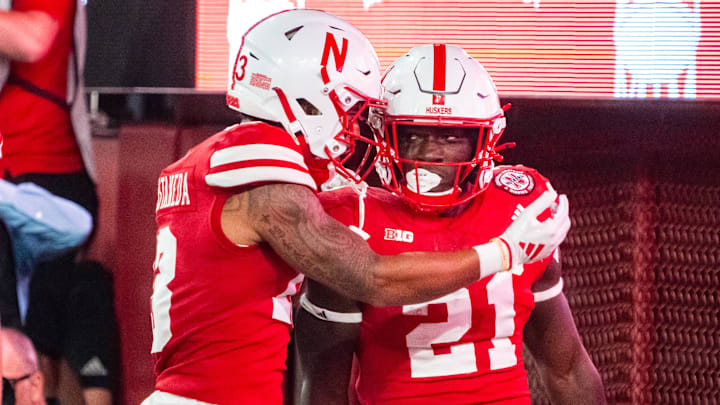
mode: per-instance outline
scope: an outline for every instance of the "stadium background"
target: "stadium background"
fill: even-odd
[[[496,77],[503,102],[512,102],[504,141],[515,141],[519,146],[504,153],[507,163],[520,163],[537,168],[550,179],[558,190],[569,194],[573,227],[563,247],[566,292],[583,340],[601,374],[611,403],[624,404],[720,404],[720,209],[720,113],[717,53],[718,20],[718,2],[703,1],[703,35],[698,50],[698,70],[698,100],[668,100],[666,86],[660,99],[614,99],[607,81],[593,94],[563,95],[524,91],[535,85],[503,88],[503,83],[515,83],[509,74],[523,75],[522,65],[533,69],[530,73],[556,71],[551,52],[532,58],[514,52],[515,59],[487,61],[475,54]],[[138,404],[152,389],[153,373],[149,352],[151,335],[148,311],[155,240],[154,210],[156,179],[160,169],[181,156],[189,147],[234,121],[216,81],[207,86],[199,77],[200,12],[203,6],[223,7],[212,2],[128,2],[96,3],[89,1],[88,84],[96,104],[95,119],[106,113],[110,121],[96,127],[94,140],[99,172],[98,188],[102,204],[99,231],[93,254],[114,270],[124,374],[119,404]],[[395,49],[381,46],[380,55],[389,61],[419,41],[409,38]],[[548,404],[528,357],[534,404]],[[573,5],[588,8],[591,2],[546,2],[538,2],[541,9]],[[450,7],[466,3],[500,5],[511,2],[431,2]],[[512,9],[530,13],[535,5],[517,0]],[[372,7],[407,7],[410,2],[383,1]],[[396,11],[383,21],[388,24],[409,21]],[[362,12],[362,2],[327,2],[359,4],[334,12]],[[224,39],[224,23],[214,23],[214,35]],[[597,58],[594,63],[605,64],[603,78],[612,77],[611,66]],[[469,47],[458,36],[437,39]],[[577,20],[573,29],[588,22],[568,13],[568,21]],[[459,20],[472,14],[464,10],[451,15]],[[217,57],[228,51],[211,44]],[[566,88],[588,88],[579,82]],[[418,7],[429,6],[429,2],[412,2]],[[594,3],[614,8],[615,2]],[[556,50],[568,45],[554,43]]]

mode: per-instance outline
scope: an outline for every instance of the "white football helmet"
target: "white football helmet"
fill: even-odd
[[[381,181],[385,187],[401,196],[416,207],[423,210],[434,210],[446,208],[465,202],[484,191],[490,183],[495,159],[503,159],[496,151],[496,144],[507,125],[494,82],[484,67],[459,47],[441,44],[430,44],[415,47],[394,62],[386,71],[382,82],[388,105],[387,110],[373,110],[384,117],[384,143],[377,169]],[[471,135],[474,151],[471,160],[459,162],[419,161],[402,156],[398,144],[398,127],[415,126],[432,127],[442,135],[443,128],[452,127],[477,128],[477,140]],[[450,190],[430,191],[437,182],[438,177],[432,168],[440,166],[456,166],[454,184]]]
[[[381,98],[380,65],[374,49],[367,38],[355,27],[343,19],[323,11],[303,9],[294,9],[276,13],[258,22],[246,32],[236,58],[226,100],[229,107],[249,116],[279,123],[299,142],[307,145],[312,156],[306,152],[306,158],[317,169],[319,160],[327,168],[327,160],[333,161],[336,171],[352,181],[360,182],[372,168],[376,157],[369,157],[378,144],[371,128],[366,122],[369,107],[384,109],[386,104]],[[375,146],[365,148],[361,169],[342,167],[355,153],[355,139],[359,139]]]

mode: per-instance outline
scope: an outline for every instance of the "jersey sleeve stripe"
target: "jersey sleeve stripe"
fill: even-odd
[[[278,145],[264,144],[251,144],[249,145],[238,145],[225,148],[215,151],[210,158],[210,168],[214,168],[223,165],[242,162],[247,162],[255,160],[278,160],[293,163],[307,170],[307,167],[301,153],[290,148]]]
[[[212,174],[246,168],[259,167],[275,167],[292,169],[303,172],[308,172],[308,170],[304,167],[291,162],[281,160],[263,159],[261,160],[256,160],[230,163],[215,167],[208,170],[207,174]]]
[[[562,292],[563,286],[563,280],[561,277],[556,284],[548,289],[541,291],[537,292],[533,292],[534,299],[535,303],[537,303],[549,300],[557,296]]]
[[[255,166],[251,167],[223,171],[216,173],[212,173],[205,176],[205,180],[208,185],[227,188],[242,186],[260,182],[275,182],[292,183],[307,186],[314,190],[318,190],[314,181],[308,172],[286,167],[270,166]]]

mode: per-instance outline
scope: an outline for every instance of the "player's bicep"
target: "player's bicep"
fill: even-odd
[[[248,192],[248,216],[254,230],[287,262],[297,270],[337,291],[356,296],[358,292],[365,293],[371,286],[371,266],[378,260],[377,256],[360,237],[352,232],[348,228],[325,213],[315,193],[307,187],[290,184],[273,184],[257,187]]]
[[[563,374],[571,369],[582,352],[582,343],[574,322],[571,311],[566,298],[562,292],[551,299],[537,303],[524,329],[524,342],[541,369],[556,374]]]
[[[567,300],[562,291],[563,286],[561,265],[559,251],[555,251],[552,256],[543,274],[532,286],[535,302],[535,307],[524,329],[524,339],[526,345],[538,362],[556,369],[563,366],[563,364],[573,359],[575,351],[580,341]]]

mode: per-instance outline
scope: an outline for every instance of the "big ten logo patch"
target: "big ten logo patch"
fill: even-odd
[[[385,228],[384,240],[388,240],[408,243],[412,243],[414,239],[414,235],[411,231],[388,228]]]

